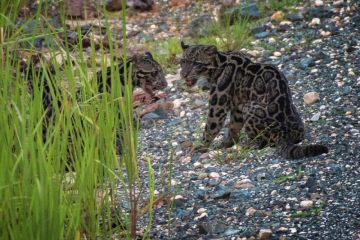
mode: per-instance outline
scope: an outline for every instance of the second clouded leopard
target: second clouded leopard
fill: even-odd
[[[140,87],[147,93],[152,96],[154,96],[154,91],[164,89],[167,85],[164,73],[159,63],[155,60],[149,52],[144,53],[146,54],[139,54],[132,57],[128,58],[126,63],[128,71],[130,70],[130,64],[132,64],[131,71],[131,78],[133,87]],[[55,112],[53,108],[55,103],[60,109],[61,103],[59,100],[54,103],[53,101],[52,90],[60,99],[61,95],[61,90],[54,81],[53,75],[57,73],[56,72],[53,66],[48,67],[34,67],[30,62],[29,66],[25,66],[24,68],[27,72],[26,76],[29,93],[33,95],[34,91],[34,88],[42,88],[42,103],[44,110],[46,113],[45,117],[47,122],[52,118]],[[101,71],[97,71],[96,76],[97,84],[99,93],[110,92],[112,83],[111,78],[116,75],[111,73],[112,69],[109,66],[104,73]],[[124,64],[122,61],[117,67],[119,74],[119,79],[124,86]]]
[[[53,66],[48,67],[39,67],[31,66],[31,63],[23,68],[27,71],[25,78],[27,79],[28,92],[34,97],[34,91],[41,91],[42,103],[41,103],[45,113],[45,117],[43,123],[43,140],[46,141],[47,131],[48,126],[54,121],[56,110],[56,108],[61,109],[63,103],[59,100],[62,98],[62,89],[57,85],[53,76],[56,72]],[[131,77],[133,87],[140,87],[147,93],[152,96],[154,96],[154,91],[164,89],[167,85],[164,72],[158,62],[154,59],[150,53],[146,53],[144,54],[139,54],[127,59],[126,65],[128,71],[132,70]],[[100,71],[96,74],[97,87],[98,93],[110,92],[112,88],[112,77],[116,80],[110,66],[104,72]],[[122,85],[124,84],[124,64],[122,61],[116,68],[119,72],[119,79]],[[121,150],[119,139],[117,139],[117,147],[119,154]],[[58,96],[56,101],[54,101],[54,95]],[[79,90],[76,94],[80,94]],[[75,133],[78,129],[74,129]],[[133,66],[130,68],[130,63]]]
[[[316,156],[328,152],[328,147],[319,144],[297,145],[305,138],[305,131],[303,122],[293,103],[289,87],[285,76],[275,67],[268,64],[254,63],[245,55],[239,52],[219,52],[215,46],[199,45],[187,45],[182,42],[183,56],[181,63],[181,77],[190,86],[194,85],[199,77],[205,77],[212,86],[209,98],[209,109],[207,121],[203,137],[203,146],[207,148],[218,134],[224,123],[227,115],[230,111],[230,121],[228,135],[223,142],[222,147],[230,147],[238,141],[240,130],[244,128],[246,133],[256,147],[260,149],[266,146],[274,146],[278,148],[279,152],[284,158],[293,159]]]

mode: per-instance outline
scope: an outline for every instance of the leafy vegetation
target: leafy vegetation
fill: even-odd
[[[251,27],[255,25],[249,19],[244,17],[241,17],[235,21],[237,22],[232,23],[230,19],[226,19],[223,22],[217,21],[212,24],[208,30],[208,34],[206,36],[202,36],[196,39],[197,44],[201,44],[213,45],[220,49],[226,51],[243,48],[249,44],[252,39],[251,32]]]
[[[153,207],[157,200],[154,195],[155,187],[155,178],[151,163],[151,159],[147,159],[147,175],[142,177],[137,164],[137,142],[138,126],[133,121],[131,76],[126,74],[130,69],[125,70],[126,85],[121,87],[119,71],[112,71],[113,88],[109,94],[98,93],[96,82],[88,71],[95,72],[100,61],[104,75],[107,66],[105,52],[102,48],[96,50],[94,39],[90,39],[91,43],[90,59],[86,61],[80,33],[79,44],[70,48],[68,42],[63,43],[59,41],[61,33],[49,27],[45,30],[41,20],[50,25],[42,15],[46,16],[47,6],[40,3],[36,13],[20,27],[16,27],[16,19],[25,0],[0,1],[0,127],[0,154],[0,239],[88,239],[116,237],[120,239],[132,239],[136,238],[138,219],[147,214],[148,225],[144,229],[143,239],[148,238],[154,216]],[[208,36],[199,37],[195,41],[199,43],[216,45],[221,50],[239,49],[248,45],[252,39],[250,29],[258,23],[245,18],[239,18],[234,24],[229,21],[215,23],[210,27]],[[35,86],[33,94],[29,94],[26,79],[30,72],[34,71],[33,66],[28,66],[25,72],[17,55],[21,43],[28,47],[24,52],[29,61],[35,49],[36,39],[50,35],[56,50],[50,48],[49,57],[40,60],[40,69],[46,72],[50,65],[54,67],[55,73],[38,75],[33,78]],[[174,72],[177,65],[177,57],[181,52],[179,39],[171,38],[158,42],[147,43],[155,58],[169,72]],[[60,107],[55,106],[55,116],[43,133],[43,127],[46,111],[41,104],[45,82],[52,82],[63,91],[51,86],[50,91],[54,102],[62,102]],[[125,50],[127,45],[125,9],[122,13],[122,45]],[[270,7],[274,10],[298,1],[270,1]],[[119,49],[109,41],[111,59],[118,55]],[[38,26],[39,30],[24,34],[24,29],[31,24]],[[172,174],[170,166],[164,182],[170,183]],[[294,179],[288,176],[278,180],[278,183]],[[121,143],[121,161],[118,158],[119,147],[117,142]],[[148,178],[148,185],[142,184],[140,179]],[[117,70],[116,62],[111,61],[111,68]],[[247,154],[249,150],[245,149],[237,154]],[[111,40],[111,33],[108,26],[107,35]],[[125,61],[127,57],[126,50],[122,55]],[[171,215],[169,215],[169,230],[171,227]],[[66,172],[67,167],[75,171]],[[173,211],[170,201],[169,212]],[[301,172],[293,178],[300,178]],[[58,61],[59,57],[68,61]],[[74,58],[74,52],[79,54]]]
[[[148,207],[142,211],[144,186],[140,183],[137,161],[137,127],[133,120],[131,75],[126,74],[130,69],[125,70],[125,85],[121,87],[119,71],[113,71],[112,82],[114,87],[109,94],[98,94],[96,83],[88,72],[81,42],[75,49],[70,49],[67,44],[56,43],[60,51],[50,50],[50,61],[40,60],[40,68],[44,74],[33,75],[34,91],[29,95],[26,79],[35,66],[29,65],[24,72],[14,50],[18,48],[17,42],[34,42],[38,36],[34,34],[16,42],[12,40],[13,35],[6,34],[0,43],[1,57],[0,114],[1,133],[0,186],[0,239],[81,239],[109,238],[116,235],[120,238],[135,239],[137,232],[137,222],[142,215],[149,213],[148,227],[142,237],[147,238],[152,222],[152,205],[154,201],[154,172],[148,159]],[[45,82],[50,86],[60,86],[49,88],[54,102],[62,102],[61,106],[54,105],[55,114],[43,134],[43,127],[46,111],[41,102]],[[90,59],[91,67],[95,72],[96,64],[94,42],[91,38],[91,54]],[[123,10],[123,45],[126,50],[126,18]],[[117,155],[118,149],[117,142],[121,143],[122,158],[119,162]],[[110,55],[115,56],[118,49],[114,46],[110,46]],[[50,65],[56,70],[50,74],[46,73]],[[79,59],[72,57],[73,50],[79,53]],[[72,59],[62,62],[56,60],[60,53],[61,59]],[[106,69],[105,61],[101,61],[102,69]],[[116,69],[116,64],[111,61],[111,68]],[[2,27],[4,32],[10,32],[8,28]],[[75,171],[66,172],[67,167]],[[10,9],[1,7],[2,12]],[[125,52],[123,56],[125,62],[127,57]],[[23,51],[31,53],[33,49]],[[120,89],[124,87],[124,96]],[[58,32],[51,32],[55,37]],[[12,12],[15,17],[18,12]],[[10,17],[6,19],[15,21]],[[104,54],[100,58],[105,59]]]
[[[295,174],[293,175],[289,175],[281,176],[277,178],[273,181],[273,183],[278,184],[279,184],[290,181],[296,181],[301,180],[301,179],[304,175],[304,171],[303,171],[299,168]]]
[[[149,42],[147,43],[148,47],[153,54],[154,58],[158,61],[161,66],[163,66],[164,70],[170,73],[174,73],[177,67],[178,63],[177,57],[182,51],[180,45],[180,41],[177,39],[173,38],[169,38],[169,39],[158,42]]]
[[[291,217],[296,218],[304,218],[311,217],[320,216],[321,212],[324,208],[326,205],[327,204],[323,201],[322,200],[318,206],[315,206],[305,211],[299,211],[291,215]]]

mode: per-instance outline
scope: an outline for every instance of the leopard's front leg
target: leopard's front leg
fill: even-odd
[[[220,148],[229,148],[231,147],[239,141],[239,135],[244,123],[243,115],[242,110],[242,106],[239,106],[231,110],[229,127],[228,128],[228,133],[223,142],[219,147]]]
[[[217,136],[224,124],[226,118],[227,112],[227,107],[219,105],[216,104],[218,96],[216,94],[212,94],[210,98],[209,105],[209,110],[206,124],[202,139],[202,144],[194,149],[194,151],[206,151],[207,149],[213,141],[216,136]]]

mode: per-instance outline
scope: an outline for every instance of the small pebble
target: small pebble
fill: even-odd
[[[281,52],[276,51],[272,54],[274,55],[272,56],[279,57],[282,55]]]
[[[305,208],[303,209],[308,209],[312,207],[313,207],[313,201],[309,200],[305,200],[300,202],[300,207]]]
[[[310,23],[309,25],[311,26],[315,26],[320,24],[320,19],[318,18],[313,18]]]
[[[209,175],[209,178],[214,179],[216,179],[220,177],[219,173],[215,172],[211,172]]]
[[[267,240],[271,237],[272,233],[271,229],[261,229],[259,233],[259,240]]]

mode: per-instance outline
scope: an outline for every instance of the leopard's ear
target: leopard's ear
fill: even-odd
[[[182,40],[181,42],[181,46],[183,50],[187,49],[189,46],[190,45],[186,45]]]
[[[216,46],[212,45],[209,46],[208,45],[205,49],[205,52],[209,54],[213,54],[217,52],[218,51]]]
[[[149,52],[145,52],[145,54],[144,54],[146,58],[151,59],[152,61],[153,57],[152,54]]]

